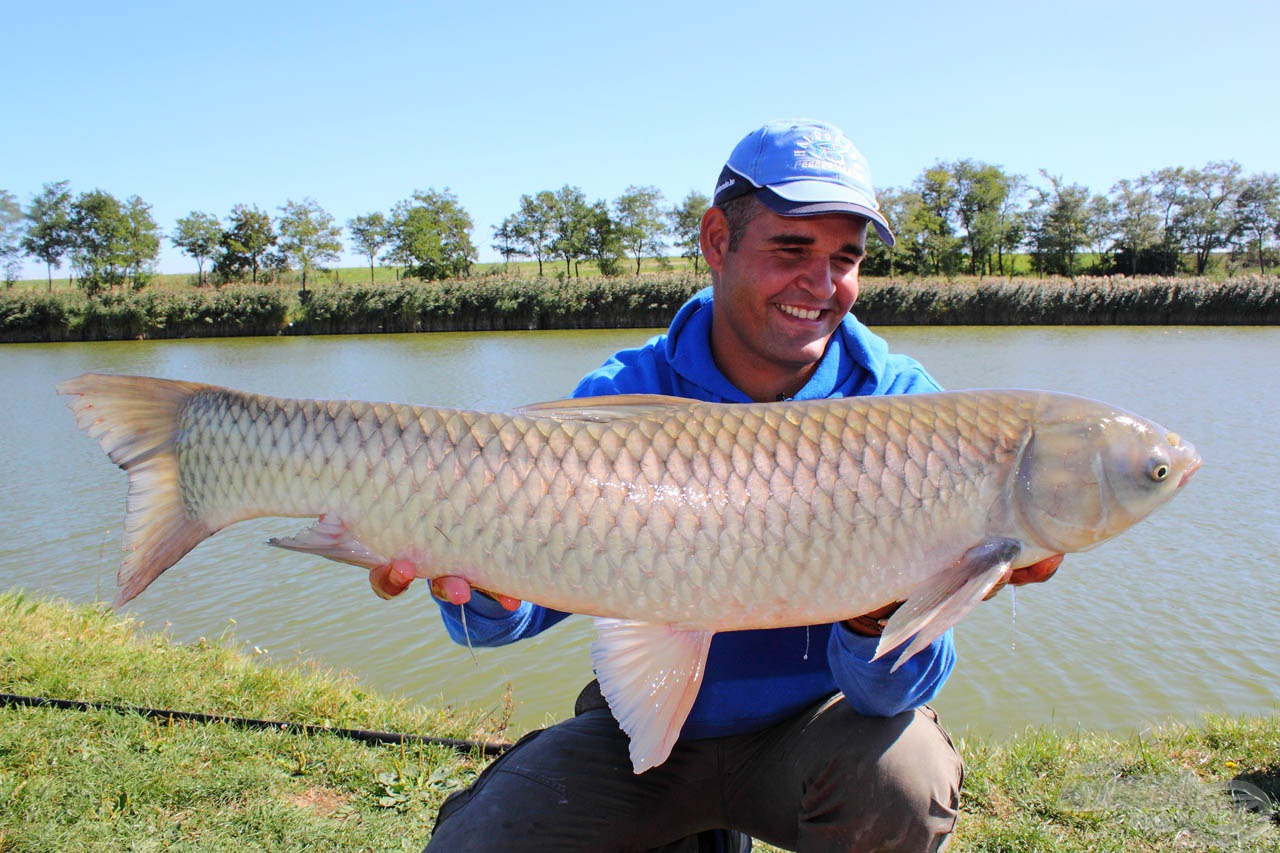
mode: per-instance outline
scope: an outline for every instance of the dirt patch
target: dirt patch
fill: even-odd
[[[305,809],[324,817],[334,816],[350,802],[350,796],[327,789],[319,788],[310,788],[300,793],[287,795],[286,800],[297,807]]]

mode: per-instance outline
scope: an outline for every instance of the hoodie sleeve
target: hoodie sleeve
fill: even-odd
[[[955,651],[952,632],[948,631],[932,644],[915,655],[895,672],[890,672],[898,657],[898,652],[891,652],[877,661],[872,661],[879,638],[858,635],[840,623],[832,628],[828,645],[828,661],[837,684],[854,709],[865,716],[888,717],[920,706],[932,700],[944,684],[955,664]]]
[[[533,636],[565,619],[569,614],[523,601],[515,611],[508,611],[490,597],[476,593],[466,604],[460,606],[435,599],[448,635],[456,643],[485,647],[504,645]]]
[[[956,657],[952,631],[948,631],[928,647],[914,656],[895,672],[891,672],[899,653],[891,652],[876,662],[872,660],[879,638],[857,635],[841,623],[833,627],[828,644],[828,659],[835,681],[854,709],[867,716],[892,716],[932,701],[954,668]],[[942,388],[918,361],[908,356],[885,352],[883,369],[874,393],[879,395],[938,392]]]

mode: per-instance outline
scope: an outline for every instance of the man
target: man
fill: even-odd
[[[926,703],[940,690],[955,662],[950,631],[893,673],[894,656],[870,661],[891,606],[839,624],[716,634],[701,689],[669,760],[637,776],[631,771],[626,739],[592,683],[579,696],[575,717],[529,736],[443,805],[428,850],[747,850],[751,836],[785,848],[805,850],[940,850],[956,820],[962,761]],[[656,392],[722,403],[936,391],[938,386],[915,360],[889,353],[886,345],[851,316],[869,223],[890,246],[894,238],[876,203],[866,163],[844,133],[825,123],[769,122],[738,143],[724,168],[701,226],[701,243],[713,284],[681,308],[667,333],[616,355],[581,381],[573,396]],[[433,581],[445,624],[455,641],[497,646],[534,635],[568,615],[511,599],[476,595],[461,577]],[[381,595],[396,595],[413,578],[410,569],[393,566],[375,570],[370,580]],[[1044,580],[1057,566],[1053,563],[1021,570],[1009,582]]]

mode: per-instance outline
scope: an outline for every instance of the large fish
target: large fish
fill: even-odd
[[[559,609],[600,617],[591,657],[605,697],[626,733],[636,773],[665,761],[698,691],[713,632],[828,623],[904,600],[879,641],[877,657],[907,643],[898,665],[952,627],[1012,571],[1054,555],[1086,549],[1121,532],[1167,501],[1201,464],[1192,445],[1150,421],[1083,398],[1035,391],[982,391],[733,405],[651,396],[591,398],[541,404],[503,414],[390,404],[279,399],[182,381],[88,374],[59,385],[78,422],[130,476],[118,604],[129,601],[202,540],[232,523],[259,516],[316,517],[315,525],[271,544],[369,568],[407,559],[419,577],[461,576],[477,587]]]

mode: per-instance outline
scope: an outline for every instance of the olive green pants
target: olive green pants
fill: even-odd
[[[639,850],[690,851],[747,850],[753,837],[785,849],[812,851],[934,851],[943,850],[956,821],[963,763],[931,709],[922,708],[890,718],[861,717],[838,695],[787,721],[751,734],[678,743],[666,762],[639,775],[632,773],[625,735],[602,702],[595,684],[582,691],[575,718],[532,733],[490,765],[469,789],[453,794],[442,807],[428,849],[432,853],[471,851],[594,851]]]

